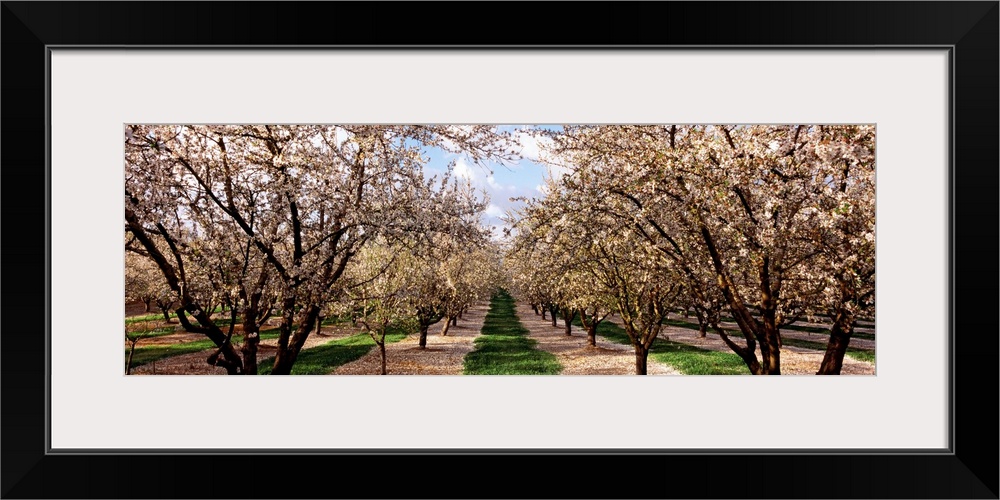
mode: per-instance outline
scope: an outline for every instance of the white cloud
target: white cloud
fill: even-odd
[[[524,158],[535,162],[539,162],[546,151],[552,144],[552,140],[547,137],[537,137],[527,132],[519,131],[514,134],[514,138],[518,141],[521,147],[520,151],[520,155]]]
[[[479,184],[478,177],[482,176],[482,172],[480,167],[472,166],[468,165],[461,157],[454,162],[453,170],[456,177],[465,179],[471,181],[475,184]]]
[[[492,217],[501,217],[504,213],[502,208],[492,203],[490,203],[484,211],[485,214]]]
[[[466,159],[460,157],[455,160],[452,169],[455,176],[468,181],[475,187],[482,188],[492,193],[496,193],[505,191],[510,192],[515,192],[517,188],[512,185],[507,185],[497,182],[492,172],[481,166],[474,163],[470,164]]]
[[[528,132],[522,130],[514,132],[513,136],[521,144],[520,155],[525,159],[540,164],[545,168],[548,175],[554,179],[560,179],[563,175],[571,172],[571,169],[562,165],[552,164],[555,163],[560,163],[558,156],[553,154],[551,149],[554,144],[551,138],[544,136],[535,136]]]
[[[505,185],[497,183],[493,175],[486,176],[486,184],[495,190],[500,191],[516,191],[516,186],[510,185]]]

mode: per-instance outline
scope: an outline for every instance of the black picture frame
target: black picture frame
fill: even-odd
[[[719,498],[998,498],[997,312],[998,296],[998,121],[998,26],[1000,2],[736,2],[494,3],[150,2],[6,2],[2,3],[2,134],[4,257],[11,271],[4,294],[0,357],[2,412],[2,497],[7,498],[183,498],[418,497]],[[46,447],[46,339],[49,272],[47,265],[47,64],[49,47],[165,46],[264,47],[345,46],[511,46],[512,39],[522,46],[661,47],[949,47],[952,66],[951,273],[952,349],[952,444],[950,452],[922,454],[700,453],[680,455],[623,452],[613,454],[447,453],[332,455],[272,454],[48,454]],[[261,432],[269,425],[244,414],[223,414],[235,432]],[[441,17],[447,12],[469,21],[462,40],[455,40]],[[437,424],[402,415],[400,423],[420,432]],[[819,432],[836,432],[841,422],[827,422],[817,415]],[[595,422],[595,427],[622,428],[619,422]],[[528,481],[541,479],[541,490]],[[478,489],[466,488],[469,477]]]

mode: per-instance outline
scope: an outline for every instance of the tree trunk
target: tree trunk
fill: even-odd
[[[383,336],[383,340],[378,344],[380,349],[381,357],[381,375],[387,375],[386,356],[386,351],[385,342]]]
[[[220,349],[207,359],[211,365],[224,367],[230,375],[243,374],[243,359],[233,346],[229,339],[209,317],[207,312],[196,304],[190,303],[176,311],[179,322],[186,331],[205,334]],[[186,316],[187,313],[191,313],[201,326],[196,327],[189,322]],[[220,363],[218,355],[224,356]]]
[[[429,325],[421,320],[419,328],[419,347],[422,349],[426,348],[427,334]]]
[[[827,348],[819,369],[816,375],[840,375],[844,357],[853,333],[853,322],[848,319],[848,315],[841,311],[837,316],[831,329],[830,337]]]
[[[320,311],[319,307],[314,305],[306,308],[298,327],[292,335],[292,307],[283,307],[285,314],[282,319],[281,332],[279,336],[279,347],[271,373],[275,375],[289,375],[292,368],[306,340],[311,332]]]
[[[635,353],[635,375],[647,375],[647,367],[648,349],[641,345],[634,345]]]
[[[151,309],[151,299],[149,300],[142,300],[142,301],[144,305],[144,312],[149,313]]]
[[[592,346],[596,347],[596,337],[597,323],[595,319],[587,328],[588,344]]]
[[[461,313],[458,314],[460,315],[453,317],[451,317],[450,320],[450,324],[453,326],[457,326],[457,319],[461,317]]]
[[[297,352],[290,348],[286,348],[285,350],[279,350],[275,358],[274,364],[272,366],[271,375],[289,375],[296,359],[297,359]]]
[[[705,338],[707,334],[707,321],[704,313],[699,309],[695,310],[699,326],[698,334],[699,338]]]
[[[244,373],[248,375],[257,375],[258,371],[257,356],[259,340],[259,332],[250,332],[245,334],[244,343],[241,350],[244,358]]]
[[[244,341],[241,350],[243,357],[244,369],[244,373],[248,375],[258,375],[257,355],[259,342],[260,340],[258,327],[254,318],[255,314],[251,314],[251,310],[247,309],[244,313]]]
[[[760,309],[764,320],[763,324],[755,319],[735,288],[712,236],[703,223],[700,228],[701,233],[712,260],[718,283],[732,315],[747,343],[746,347],[741,347],[732,342],[714,320],[712,326],[720,335],[729,347],[741,357],[753,374],[780,374],[780,348],[777,344],[777,339],[772,336],[778,332],[774,324],[778,295],[770,284],[769,257],[765,256],[759,269],[759,282],[761,294],[761,304]],[[760,343],[760,349],[763,359],[759,364],[756,359],[756,343]]]
[[[547,308],[545,307],[541,307],[541,315],[543,320],[544,320],[548,319],[546,317]]]
[[[576,311],[572,309],[567,309],[569,310],[564,310],[562,315],[564,320],[565,336],[572,336],[572,322],[576,314]],[[568,311],[569,313],[568,318],[566,312]]]
[[[760,343],[761,347],[763,360],[762,366],[763,370],[763,374],[770,375],[780,375],[780,347],[777,336],[776,335],[766,337],[766,342]],[[766,350],[766,354],[762,353]]]
[[[780,289],[772,285],[769,266],[770,258],[766,255],[760,265],[759,278],[761,297],[760,303],[761,323],[764,338],[761,340],[760,347],[762,354],[762,363],[765,374],[770,375],[780,375],[780,334],[776,319],[778,303],[780,294]]]
[[[442,336],[447,336],[449,330],[451,325],[452,325],[452,321],[450,319],[446,319],[442,328],[441,333]]]
[[[295,355],[291,351],[289,343],[291,338],[292,333],[291,329],[294,321],[294,310],[296,298],[290,294],[283,299],[281,309],[281,322],[279,326],[278,347],[271,373],[275,375],[286,375],[290,373],[291,367],[294,362]]]
[[[549,309],[551,321],[551,326],[556,328],[557,324],[557,307],[553,305],[548,307],[550,308]]]
[[[324,317],[320,315],[321,316],[317,316],[316,323],[316,334],[320,334],[321,333],[322,323],[324,319]]]
[[[269,306],[267,312],[262,311],[261,299],[263,295],[263,289],[268,276],[268,272],[264,271],[259,274],[256,286],[253,292],[248,294],[245,287],[241,282],[240,289],[240,296],[246,305],[243,312],[244,340],[242,351],[244,362],[244,374],[257,375],[259,371],[257,356],[260,339],[260,329],[266,321],[269,314]]]
[[[130,348],[126,363],[125,372],[126,375],[130,375],[131,366],[134,352],[137,342],[130,342]]]
[[[764,337],[760,343],[760,348],[762,355],[762,367],[765,375],[780,375],[780,333],[775,320],[776,311],[772,304],[768,304],[765,299],[765,307],[762,314],[762,324]]]
[[[161,311],[163,315],[164,319],[165,322],[170,323],[170,319],[169,310],[168,308],[161,308]]]

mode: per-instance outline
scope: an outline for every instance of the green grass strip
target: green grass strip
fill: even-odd
[[[324,375],[328,374],[340,366],[358,359],[367,354],[376,345],[368,333],[360,333],[344,338],[330,341],[324,344],[300,351],[291,370],[291,375]],[[388,328],[385,340],[387,344],[399,342],[415,330],[411,327],[399,325]],[[263,375],[270,374],[273,366],[274,358],[270,357],[259,362],[258,374]]]
[[[476,349],[465,356],[464,363],[464,373],[472,375],[552,375],[560,373],[563,368],[553,354],[535,349],[536,341],[526,336],[531,332],[522,326],[515,313],[514,299],[503,289],[493,295],[480,335],[474,341]]]
[[[744,375],[749,374],[749,370],[741,358],[733,353],[708,350],[682,343],[671,341],[658,337],[654,342],[649,354],[649,358],[669,365],[686,375]],[[631,341],[623,328],[609,321],[603,321],[598,325],[597,333],[612,342],[631,346]],[[574,323],[579,324],[578,318]]]

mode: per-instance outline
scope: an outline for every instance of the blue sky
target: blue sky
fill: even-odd
[[[536,141],[516,132],[533,128],[555,129],[559,126],[543,125],[539,126],[527,125],[507,125],[499,127],[503,131],[510,131],[520,138],[522,143],[522,159],[516,163],[504,165],[494,162],[478,164],[464,155],[447,152],[438,148],[424,148],[425,156],[429,159],[427,167],[429,173],[439,175],[445,172],[451,162],[455,162],[454,175],[472,184],[478,192],[485,192],[490,202],[483,217],[483,224],[493,228],[494,238],[499,238],[502,234],[503,223],[500,218],[507,210],[520,207],[523,203],[509,201],[513,197],[539,197],[543,194],[538,190],[548,173],[548,167],[536,161],[538,157],[540,146]]]

